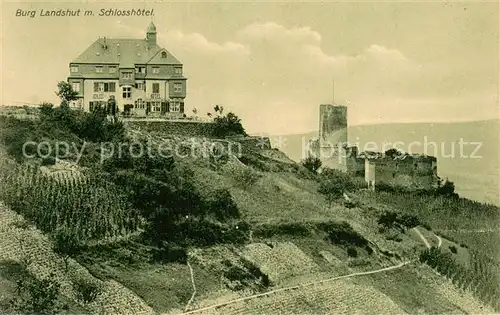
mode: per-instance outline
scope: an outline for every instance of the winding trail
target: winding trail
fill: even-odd
[[[439,249],[442,245],[442,240],[440,236],[434,233],[434,235],[438,240],[438,247]]]
[[[370,271],[364,272],[358,272],[346,275],[340,276],[335,277],[323,280],[306,283],[288,287],[281,288],[266,292],[249,296],[244,297],[221,303],[201,308],[178,314],[178,315],[182,315],[193,314],[199,312],[216,308],[223,306],[253,299],[264,296],[267,296],[275,293],[297,289],[324,283],[341,279],[349,278],[359,276],[374,274],[388,271],[401,268],[417,260],[410,260],[412,261],[403,262],[397,265],[392,266]]]
[[[194,272],[190,263],[187,260],[187,264],[190,270],[191,281],[192,283],[193,288],[193,292],[191,297],[187,303],[185,307],[185,311],[189,311],[188,310],[195,297],[196,293],[196,287],[194,279]]]
[[[415,231],[418,235],[427,248],[431,248],[431,245],[430,244],[417,227],[414,228]]]

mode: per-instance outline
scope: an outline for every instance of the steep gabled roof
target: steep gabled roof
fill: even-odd
[[[148,62],[150,64],[181,64],[181,62],[174,57],[171,53],[166,50],[162,48],[160,48],[157,52]],[[165,59],[163,56],[165,52]]]
[[[148,63],[161,64],[181,64],[179,60],[166,50],[157,45],[150,45],[148,46],[145,39],[119,39],[99,38],[93,43],[81,54],[77,58],[72,61],[72,63],[88,63],[97,64],[101,63],[110,64],[120,64],[120,66],[128,67],[132,67],[136,64],[144,64]],[[161,58],[161,51],[165,51],[167,54],[166,58]]]

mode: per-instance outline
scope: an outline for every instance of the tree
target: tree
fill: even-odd
[[[341,196],[347,191],[351,191],[355,189],[355,185],[351,177],[346,173],[339,170],[331,169],[325,169],[321,174],[319,192],[325,195],[330,205],[332,201]]]
[[[401,156],[404,153],[394,148],[388,149],[390,150],[385,151],[385,156],[389,157],[393,159],[394,159]]]
[[[77,99],[78,92],[74,91],[70,83],[64,81],[60,81],[57,85],[58,91],[54,93],[61,99],[61,107],[65,107],[69,106],[69,102]]]
[[[314,173],[317,173],[318,169],[321,167],[322,163],[320,159],[316,157],[310,156],[308,156],[308,157],[302,160],[301,163],[302,165],[310,171]]]
[[[55,231],[55,233],[51,234],[52,239],[55,252],[62,256],[65,264],[65,271],[68,272],[68,260],[70,256],[75,254],[79,251],[80,245],[77,235],[71,230],[66,226],[62,226]]]
[[[223,106],[216,105],[214,108],[216,115],[215,117],[209,113],[208,116],[212,118],[213,117],[213,123],[211,132],[213,136],[217,137],[221,137],[237,135],[242,135],[246,136],[246,133],[242,125],[241,120],[238,116],[231,112],[227,113],[226,116],[222,115],[223,110]]]
[[[343,191],[344,188],[342,184],[339,180],[332,179],[330,180],[325,180],[321,181],[320,185],[319,190],[320,193],[324,194],[330,206],[334,200],[342,195]]]
[[[437,190],[436,188],[436,193],[443,195],[450,196],[454,196],[455,194],[455,184],[447,179],[443,185],[440,181]]]

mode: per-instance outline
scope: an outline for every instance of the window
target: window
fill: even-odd
[[[152,73],[155,74],[159,74],[160,72],[160,68],[158,67],[153,67],[152,69]]]
[[[105,83],[103,82],[98,82],[98,92],[104,92],[104,87]]]
[[[161,102],[151,102],[152,113],[153,112],[160,112],[161,110]]]
[[[131,87],[123,87],[122,90],[122,97],[125,99],[130,99],[131,97]]]
[[[79,68],[78,66],[71,66],[70,68],[70,72],[74,73],[78,72]]]
[[[174,92],[182,92],[182,83],[174,83]]]
[[[164,50],[161,54],[161,58],[166,58],[167,56],[167,54]]]
[[[152,93],[160,93],[159,88],[159,83],[153,83],[152,86]]]
[[[144,83],[136,83],[136,89],[143,91],[144,91],[144,87],[145,87]]]
[[[132,72],[123,72],[122,74],[122,78],[125,79],[132,79]]]
[[[72,90],[78,92],[80,92],[80,82],[73,82],[72,85]]]
[[[140,74],[144,74],[145,72],[145,67],[136,67],[135,70],[136,73]]]
[[[116,84],[115,82],[111,82],[109,83],[105,83],[105,92],[115,92],[116,90]]]
[[[108,82],[110,83],[104,82],[94,82],[94,92],[115,92],[116,90],[116,83],[114,82]]]
[[[134,108],[137,109],[144,109],[145,107],[145,105],[142,99],[138,99],[135,101],[135,105]]]
[[[117,67],[115,66],[110,66],[109,69],[109,73],[116,73],[117,69]]]
[[[96,73],[102,73],[103,71],[103,66],[97,66],[95,67]]]
[[[174,70],[175,75],[176,74],[180,74],[178,75],[182,74],[182,68],[178,67],[175,67]]]
[[[178,99],[173,99],[170,103],[170,111],[173,112],[179,112],[180,110],[180,100]]]

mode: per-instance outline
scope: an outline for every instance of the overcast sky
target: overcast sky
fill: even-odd
[[[332,102],[332,79],[335,78],[335,102],[349,105],[349,125],[396,122],[430,122],[476,120],[498,118],[499,3],[438,3],[422,2],[400,3],[365,2],[309,3],[138,3],[62,4],[46,2],[42,4],[2,3],[2,99],[4,104],[14,101],[37,103],[41,101],[57,101],[54,92],[57,81],[66,79],[69,71],[68,64],[100,36],[143,38],[151,17],[97,17],[100,8],[132,9],[137,8],[154,9],[159,44],[168,50],[184,63],[184,73],[188,78],[186,105],[189,112],[196,106],[199,113],[206,113],[215,104],[221,104],[241,117],[249,132],[298,133],[317,129],[319,104]],[[95,17],[15,17],[16,10],[60,9],[94,9]]]

